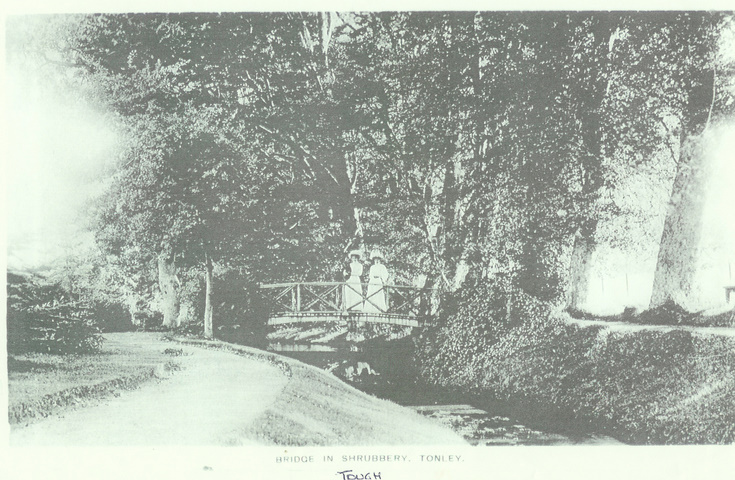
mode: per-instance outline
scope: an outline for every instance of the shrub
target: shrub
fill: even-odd
[[[266,345],[266,337],[267,305],[262,297],[263,293],[251,279],[233,271],[226,274],[216,279],[213,299],[214,309],[214,320],[215,336],[228,341],[263,349]]]
[[[61,354],[90,352],[97,350],[102,340],[97,326],[93,321],[88,306],[76,299],[57,284],[45,284],[40,281],[14,274],[8,274],[7,317],[8,353],[40,352]]]
[[[542,303],[537,301],[521,290],[501,281],[482,280],[468,283],[461,291],[442,302],[442,309],[439,313],[439,328],[428,330],[420,341],[422,347],[418,353],[425,374],[432,380],[444,385],[452,384],[463,386],[472,386],[475,382],[475,373],[483,369],[482,363],[487,359],[486,353],[512,330],[521,328],[523,320],[538,315],[545,315]]]
[[[93,302],[90,308],[90,312],[99,328],[103,332],[125,332],[135,330],[135,325],[133,324],[130,312],[127,306],[116,302],[104,300],[98,300]]]

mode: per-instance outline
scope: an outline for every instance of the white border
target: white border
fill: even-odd
[[[7,443],[7,426],[3,421],[0,438],[0,479],[118,479],[125,480],[154,478],[159,479],[297,479],[339,480],[338,471],[350,468],[357,472],[380,471],[383,480],[483,478],[487,479],[570,479],[601,480],[644,479],[648,480],[709,479],[735,479],[735,446],[651,447],[450,447],[378,447],[290,448],[276,447],[178,448],[8,448]],[[196,1],[125,0],[108,3],[74,0],[61,2],[13,0],[4,4],[1,45],[4,71],[5,39],[4,31],[6,15],[51,13],[195,11],[300,11],[331,10],[348,11],[413,10],[734,10],[735,4],[721,0],[685,1],[623,1],[607,3],[563,0],[550,4],[526,0],[482,2],[473,1],[425,2],[416,0],[386,1],[315,1],[299,2],[277,0],[255,2],[226,0]],[[399,464],[334,463],[276,464],[276,457],[284,455],[333,455],[338,460],[342,454],[386,453],[408,455],[412,462]],[[419,454],[463,455],[462,463],[427,464],[418,462]],[[0,360],[3,382],[0,386],[0,410],[7,411],[7,357],[3,354]],[[5,246],[4,212],[0,231],[0,248]],[[3,320],[0,331],[4,340],[5,324]],[[4,295],[0,305],[5,319]],[[0,172],[2,178],[5,158],[4,154]],[[0,284],[5,292],[5,274]],[[4,191],[0,203],[5,204]]]

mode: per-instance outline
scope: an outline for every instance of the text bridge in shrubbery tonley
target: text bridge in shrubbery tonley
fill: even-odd
[[[414,327],[424,326],[429,322],[432,289],[394,285],[375,285],[338,282],[297,282],[293,283],[260,284],[261,293],[268,311],[267,324],[271,326],[296,323],[319,322],[333,322],[346,320]]]

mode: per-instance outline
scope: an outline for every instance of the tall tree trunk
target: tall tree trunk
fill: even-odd
[[[474,113],[471,106],[465,103],[460,89],[468,68],[472,75],[473,65],[480,54],[474,33],[474,13],[449,14],[447,21],[450,33],[445,39],[445,50],[449,92],[446,93],[456,100],[448,103],[447,122],[454,127],[445,137],[445,145],[442,152],[445,157],[445,166],[442,190],[441,216],[442,234],[442,265],[443,273],[451,282],[445,287],[452,291],[456,291],[462,286],[469,270],[469,265],[463,257],[467,245],[462,237],[460,187],[463,180],[463,161],[467,153],[463,151],[463,146],[470,143],[472,139],[462,131],[463,123],[472,122],[472,130],[476,130],[476,115],[469,115],[470,120],[463,120],[462,114]],[[470,42],[475,50],[471,56],[465,51],[463,42]],[[479,78],[473,78],[473,95],[477,95]],[[474,73],[479,76],[479,71]]]
[[[591,262],[595,249],[595,245],[591,239],[591,235],[585,235],[581,233],[575,236],[571,257],[566,304],[567,310],[582,310],[586,307],[588,296],[591,274]]]
[[[345,237],[351,239],[350,244],[354,242],[358,237],[359,225],[359,212],[356,208],[354,202],[354,195],[357,171],[353,172],[351,177],[350,170],[349,161],[346,154],[335,153],[334,160],[334,175],[338,182],[336,200],[335,210],[338,218],[343,227]]]
[[[352,211],[352,223],[345,222],[346,228],[346,233],[350,233],[350,227],[352,227],[352,238],[346,249],[359,248],[364,236],[364,232],[362,222],[362,209],[355,205],[354,201],[356,192],[356,187],[359,177],[359,171],[356,165],[351,164],[348,155],[345,155],[345,164],[344,171],[346,174],[349,186],[347,194]],[[345,214],[350,215],[349,211]]]
[[[206,286],[204,320],[204,336],[207,338],[213,338],[213,265],[210,257],[206,254],[205,265],[205,278]]]
[[[682,306],[693,307],[697,300],[694,295],[694,277],[696,273],[697,253],[700,244],[704,206],[704,198],[709,171],[705,148],[706,144],[706,135],[715,101],[717,76],[715,70],[702,69],[690,72],[687,104],[684,110],[681,125],[679,159],[662,233],[649,308],[654,308],[670,301]]]
[[[130,313],[131,321],[134,326],[141,326],[141,321],[136,315],[138,312],[137,304],[138,300],[137,296],[131,295],[126,297],[125,303],[126,303],[128,307],[128,312]]]
[[[168,253],[163,253],[158,256],[157,262],[158,266],[159,287],[161,294],[161,307],[163,315],[163,327],[175,327],[179,325],[178,318],[180,305],[176,287],[176,276],[175,257]]]
[[[580,107],[582,120],[581,131],[582,142],[586,150],[582,163],[583,170],[582,185],[583,196],[589,199],[591,209],[594,204],[594,199],[598,198],[603,176],[603,157],[607,153],[603,143],[603,131],[601,118],[603,105],[609,84],[609,54],[612,47],[611,41],[615,19],[605,16],[595,18],[591,31],[593,35],[594,45],[589,84],[582,87],[583,97]],[[566,309],[580,310],[586,306],[591,277],[591,260],[596,247],[595,236],[599,222],[595,212],[590,211],[575,235],[568,276],[566,295]]]
[[[331,38],[334,31],[335,18],[336,14],[332,12],[321,12],[319,15],[319,21],[321,29],[321,34],[320,39],[323,63],[325,67],[329,68],[328,53]]]
[[[653,308],[670,301],[680,305],[689,305],[693,300],[694,277],[696,273],[697,253],[701,238],[702,218],[707,177],[707,170],[701,137],[688,137],[681,148],[680,157],[663,228],[654,278],[653,288],[649,307]]]

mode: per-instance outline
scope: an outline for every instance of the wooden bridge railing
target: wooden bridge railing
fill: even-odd
[[[391,315],[407,317],[424,317],[429,314],[431,290],[408,286],[392,285],[377,286],[365,284],[350,284],[342,282],[300,282],[296,283],[263,284],[260,288],[267,292],[265,300],[269,305],[270,315],[333,315],[337,314],[348,315],[354,314]]]

